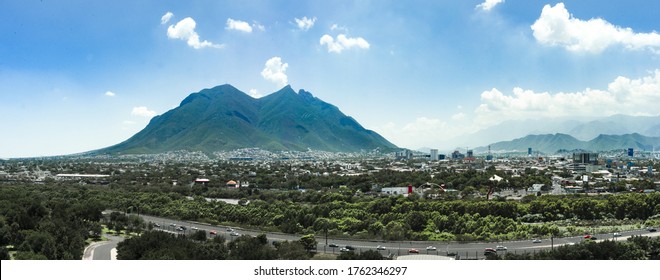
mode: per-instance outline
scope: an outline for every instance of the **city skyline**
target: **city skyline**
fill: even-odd
[[[0,9],[0,122],[5,136],[0,139],[0,158],[62,155],[104,148],[125,140],[145,127],[151,118],[175,108],[188,94],[222,84],[230,84],[258,99],[289,84],[296,90],[305,89],[400,147],[414,149],[422,147],[453,149],[455,139],[505,121],[557,117],[595,117],[619,114],[645,116],[657,115],[660,98],[660,38],[657,15],[660,3],[644,1],[582,1],[544,2],[488,0],[484,1],[335,1],[313,2],[269,1],[154,1],[104,3],[36,1],[9,1]]]

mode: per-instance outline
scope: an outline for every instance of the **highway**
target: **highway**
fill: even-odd
[[[356,253],[372,249],[376,250],[378,246],[385,247],[381,250],[377,250],[384,256],[395,256],[408,255],[410,249],[417,249],[420,254],[428,254],[444,256],[456,254],[462,259],[484,259],[484,248],[496,248],[497,245],[507,247],[506,251],[499,251],[498,254],[502,254],[508,251],[514,253],[536,252],[558,246],[578,243],[584,240],[584,236],[578,236],[548,239],[540,239],[540,243],[535,243],[529,240],[494,242],[473,242],[469,243],[430,241],[375,241],[352,239],[345,239],[327,238],[327,247],[325,237],[316,235],[316,239],[318,243],[317,252],[340,254],[340,248],[350,245],[355,248]],[[265,233],[269,241],[292,241],[299,240],[301,235],[257,231],[253,230],[234,227],[216,226],[194,222],[177,220],[145,215],[139,215],[147,222],[159,225],[153,229],[161,230],[177,234],[189,234],[196,230],[205,230],[210,238],[210,231],[216,231],[218,236],[223,236],[226,240],[231,241],[238,236],[247,234],[253,236]],[[85,249],[83,259],[104,260],[114,259],[117,244],[122,241],[122,237],[106,235],[109,240],[92,244]],[[660,236],[660,232],[650,232],[645,229],[621,232],[621,236],[615,237],[611,234],[593,234],[597,242],[609,239],[624,241],[632,235]],[[430,246],[435,247],[437,250],[425,250]],[[186,230],[176,230],[181,226],[185,226]],[[331,243],[338,247],[330,247]]]
[[[339,247],[332,247],[326,246],[326,237],[317,235],[316,239],[318,243],[317,252],[322,252],[339,254],[340,248],[349,245],[354,247],[356,252],[365,251],[371,249],[375,250],[379,245],[386,248],[380,251],[384,256],[393,255],[408,255],[411,248],[417,249],[420,254],[429,254],[445,256],[449,253],[456,253],[463,259],[484,258],[484,248],[494,248],[498,245],[507,247],[508,252],[516,253],[533,252],[567,244],[583,242],[584,236],[579,236],[549,239],[541,239],[539,243],[534,243],[530,240],[495,242],[482,242],[466,243],[431,241],[374,241],[350,239],[341,239],[327,238],[327,245],[335,244]],[[269,241],[292,241],[300,239],[300,235],[256,231],[242,228],[231,228],[224,226],[215,226],[187,221],[181,221],[145,215],[140,215],[145,221],[160,225],[161,230],[182,234],[190,234],[194,229],[209,231],[214,230],[229,241],[233,240],[237,236],[232,236],[231,231],[241,235],[247,234],[253,236],[265,233]],[[615,237],[611,234],[593,234],[598,242],[606,239],[623,240],[634,235],[658,236],[660,233],[656,232],[651,233],[645,229],[621,232],[621,236]],[[186,231],[176,231],[177,226],[186,226]],[[433,251],[425,250],[430,245],[437,249]],[[504,253],[503,250],[497,253]]]

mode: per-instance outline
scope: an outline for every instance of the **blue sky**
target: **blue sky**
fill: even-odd
[[[401,147],[451,149],[459,144],[452,139],[507,120],[571,116],[658,115],[660,99],[660,22],[657,18],[660,2],[654,1],[464,1],[136,1],[0,1],[0,158],[70,154],[101,148],[122,142],[146,126],[150,118],[174,108],[190,93],[227,83],[258,98],[289,84],[296,90],[305,89]]]

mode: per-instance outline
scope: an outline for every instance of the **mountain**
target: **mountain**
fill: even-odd
[[[453,140],[450,142],[458,143],[462,146],[481,146],[496,142],[519,138],[529,135],[552,134],[558,133],[571,135],[579,140],[588,141],[602,134],[609,135],[620,135],[636,133],[652,137],[660,137],[660,116],[641,116],[614,115],[606,117],[570,117],[552,118],[505,121],[499,124]]]
[[[394,145],[375,132],[364,128],[352,118],[343,114],[338,108],[315,97],[309,92],[301,90],[297,93],[289,86],[267,96],[257,99],[253,98],[230,85],[226,84],[191,94],[183,100],[179,106],[159,116],[154,117],[144,129],[122,143],[95,152],[133,154],[156,153],[179,150],[201,151],[208,153],[254,147],[273,151],[290,150],[305,150],[309,149],[336,152],[348,152],[364,150],[397,148]]]
[[[571,150],[578,149],[597,152],[631,148],[638,150],[643,150],[650,151],[654,149],[660,150],[660,137],[650,137],[641,135],[636,133],[621,135],[606,135],[602,134],[591,140],[587,141],[581,141],[570,135],[558,133],[556,134],[530,135],[509,141],[498,142],[490,145],[491,150],[495,152],[510,152],[514,151],[521,152],[526,152],[528,148],[532,148],[533,152],[539,151],[539,152],[552,154],[560,150]],[[487,147],[480,147],[474,150],[478,152],[485,152]]]

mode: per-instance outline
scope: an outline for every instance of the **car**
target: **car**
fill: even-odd
[[[329,247],[335,248],[340,246],[339,245],[334,243],[330,243],[332,244],[329,244]]]
[[[495,249],[497,251],[506,251],[507,249],[507,247],[501,245],[497,245]]]
[[[415,248],[412,248],[407,251],[410,253],[415,253],[415,254],[419,253],[419,250]]]
[[[228,232],[232,232],[235,231],[231,228],[227,228],[226,231]]]
[[[160,228],[161,227],[160,224],[156,223],[152,224],[155,226],[153,227]]]
[[[657,230],[656,229],[652,227],[648,227],[647,230],[647,231],[652,232],[656,232]]]
[[[181,227],[177,227],[176,230],[178,231],[182,231],[185,230]]]
[[[543,242],[539,239],[535,239],[531,242],[534,243],[541,243]]]
[[[426,249],[428,251],[436,251],[437,249],[436,247],[432,246],[427,246]]]
[[[212,230],[208,233],[210,233],[210,235],[217,235],[217,231],[216,230]]]
[[[191,227],[191,230],[199,230],[199,228],[195,227]]]
[[[338,250],[341,252],[350,252],[351,250],[345,247],[343,247]]]
[[[230,236],[239,236],[240,234],[234,231],[233,230],[230,234]]]
[[[487,256],[492,255],[496,255],[497,253],[497,251],[495,249],[491,248],[488,248],[484,249],[484,255]]]
[[[593,236],[589,239],[593,240],[597,240],[597,237],[595,236]]]
[[[592,235],[584,235],[583,238],[586,239],[591,239],[592,237]]]
[[[621,237],[622,235],[622,234],[618,232],[614,232],[616,233],[613,233],[613,237]]]
[[[180,229],[185,231],[187,228],[184,226],[179,226]]]
[[[356,248],[350,245],[347,245],[343,248],[345,248],[352,251],[356,249]]]
[[[378,250],[386,250],[386,247],[379,245],[375,248]]]

